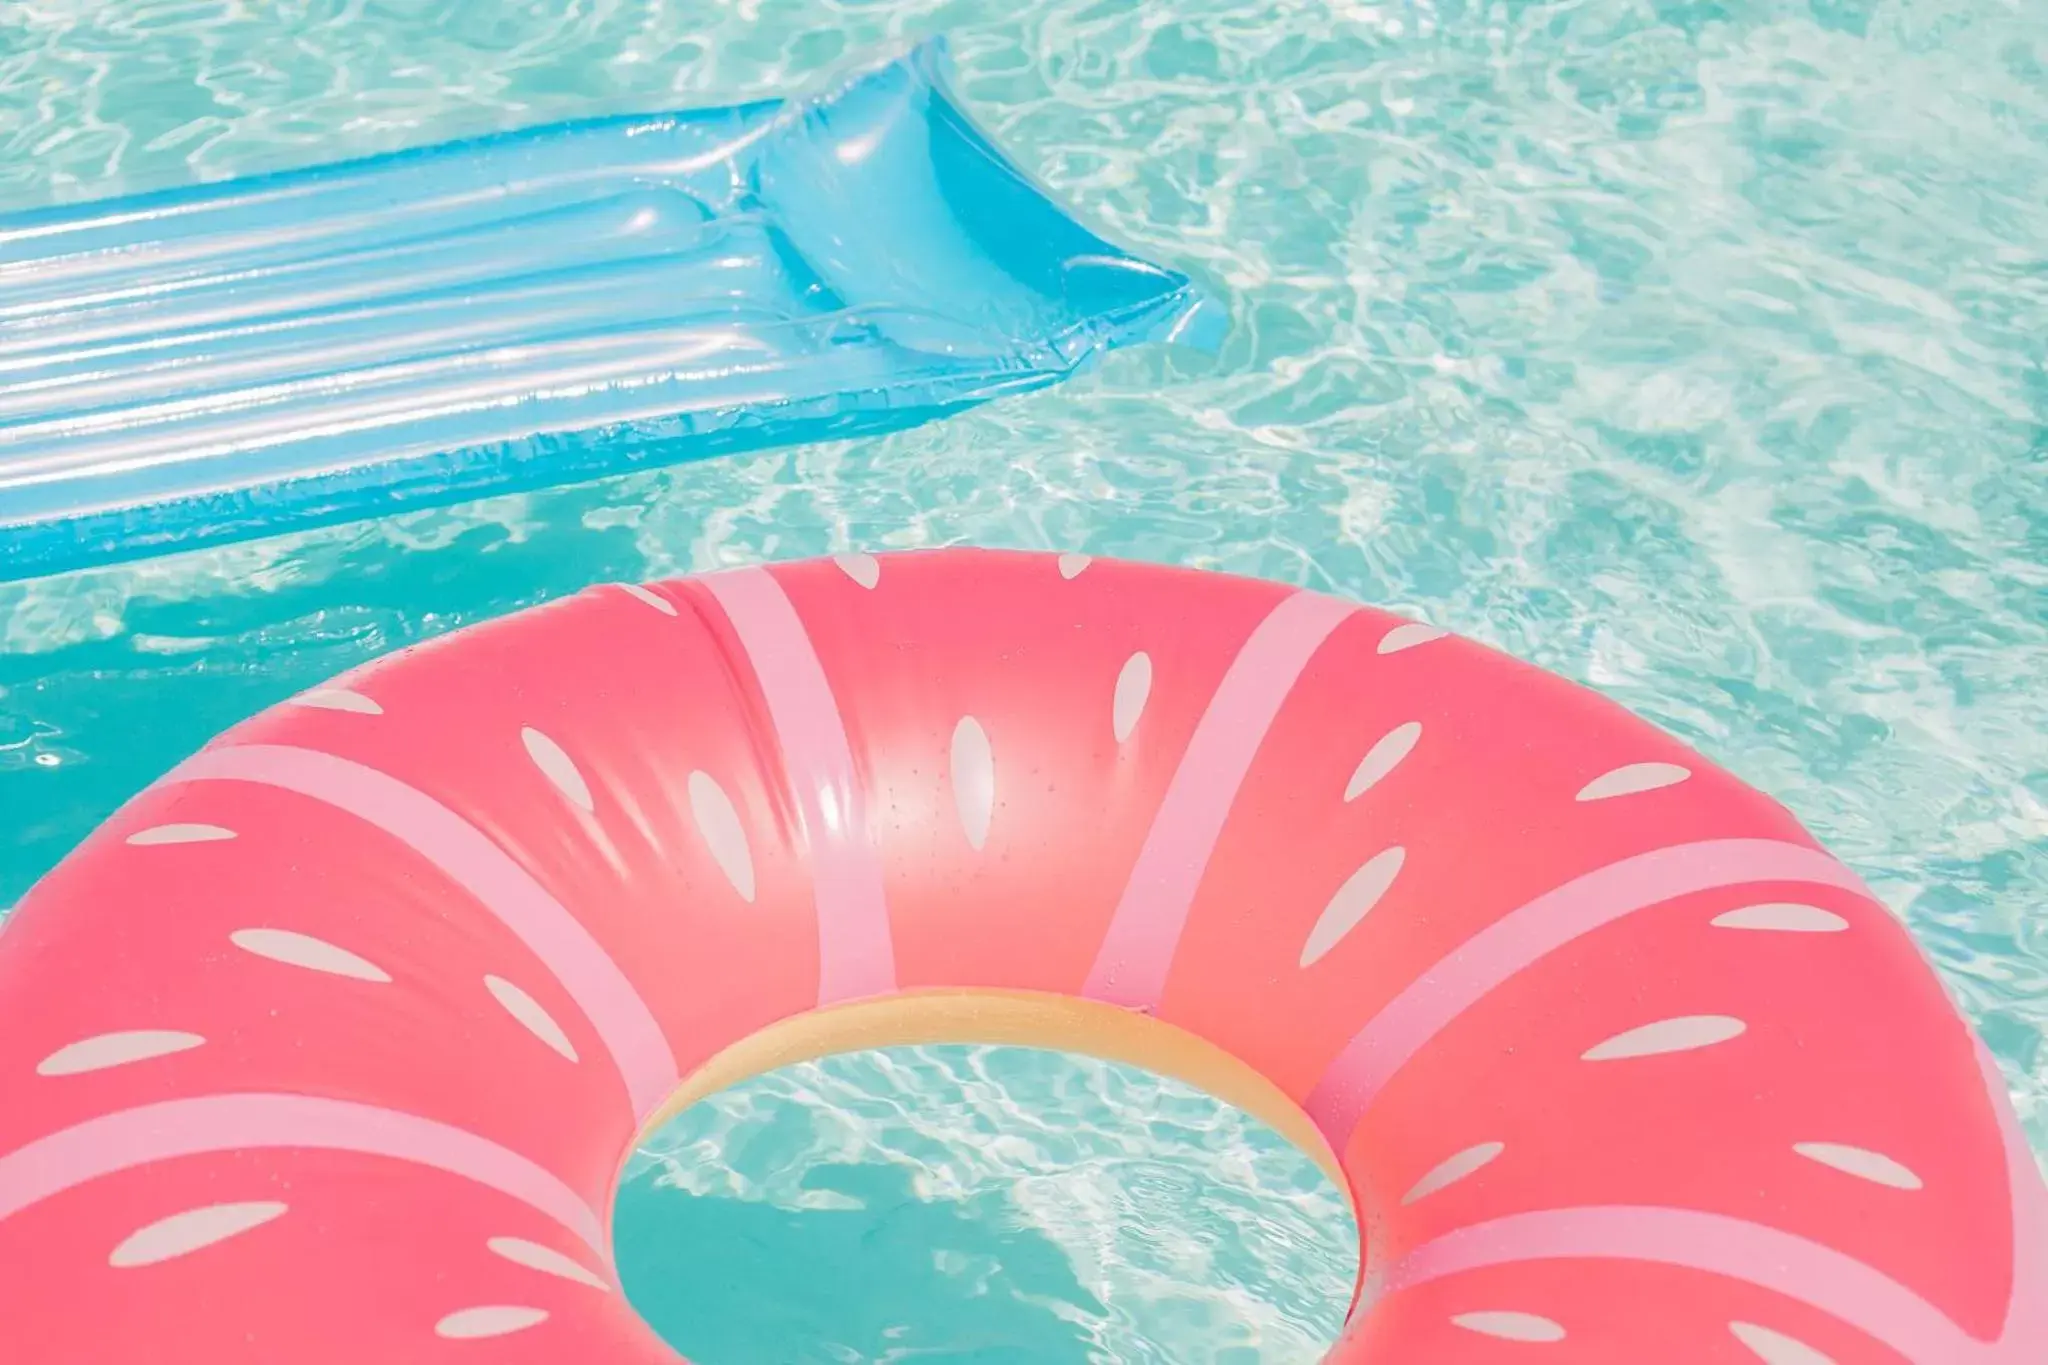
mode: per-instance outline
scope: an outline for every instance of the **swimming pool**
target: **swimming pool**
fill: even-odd
[[[1171,560],[1313,583],[1428,618],[1600,687],[1780,797],[1909,920],[2005,1067],[2038,1150],[2048,1146],[2048,934],[2038,913],[2048,879],[2048,451],[2041,365],[2047,52],[2017,5],[1945,3],[834,6],[763,3],[727,7],[493,6],[488,18],[324,4],[248,13],[234,4],[41,8],[17,17],[0,70],[0,200],[10,207],[387,148],[578,113],[763,94],[881,39],[951,29],[962,95],[1014,154],[1120,242],[1199,275],[1232,303],[1236,328],[1219,361],[1134,351],[1086,382],[882,440],[750,457],[0,589],[1,905],[129,793],[233,719],[391,646],[594,582],[837,549],[975,541]],[[1193,1360],[1223,1322],[1258,1360],[1312,1359],[1349,1275],[1314,1183],[1264,1136],[1149,1079],[968,1049],[824,1065],[755,1086],[672,1133],[672,1151],[736,1132],[721,1202],[668,1211],[778,1238],[784,1225],[889,1227],[889,1210],[946,1218],[949,1231],[889,1244],[936,1285],[985,1285],[1034,1359]],[[898,1341],[824,1303],[809,1323],[859,1353],[986,1344],[966,1313]],[[1093,1127],[1111,1097],[1156,1118],[1146,1150]],[[798,1163],[837,1160],[844,1189],[799,1189]],[[1068,1159],[1089,1173],[1077,1188],[1041,1174]],[[795,1094],[827,1101],[811,1115],[772,1102]],[[1229,1193],[1195,1205],[1196,1172]]]

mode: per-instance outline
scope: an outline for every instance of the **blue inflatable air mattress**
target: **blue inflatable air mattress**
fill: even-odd
[[[945,94],[942,51],[930,44],[807,99],[560,125],[340,165],[0,219],[0,579],[19,577],[748,448],[888,431],[1064,378],[1113,346],[1159,339],[1213,342],[1215,314],[1185,276],[1133,257],[1080,226],[1015,169]]]

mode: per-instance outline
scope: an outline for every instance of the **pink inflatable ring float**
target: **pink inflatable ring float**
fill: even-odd
[[[1996,1071],[1903,927],[1782,808],[1599,696],[1433,627],[1269,582],[1052,555],[953,550],[747,568],[649,586],[606,586],[396,653],[242,724],[141,793],[27,895],[0,941],[0,1314],[9,1365],[675,1362],[619,1291],[607,1225],[623,1157],[678,1108],[760,1070],[828,1052],[921,1040],[1012,1042],[1097,1054],[1188,1080],[1264,1118],[1319,1160],[1354,1200],[1364,1248],[1356,1303],[1330,1361],[2038,1365],[2048,1362],[2048,1199]]]

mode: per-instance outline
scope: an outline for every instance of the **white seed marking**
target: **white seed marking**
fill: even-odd
[[[369,982],[388,983],[392,978],[382,969],[358,955],[326,941],[294,931],[266,928],[244,928],[229,935],[231,943],[251,954],[284,964]]]
[[[206,1041],[202,1036],[187,1032],[163,1030],[138,1030],[103,1034],[68,1044],[45,1057],[37,1066],[38,1074],[46,1076],[81,1074],[178,1053],[201,1046]]]
[[[129,835],[125,842],[132,846],[153,846],[229,840],[237,837],[234,831],[216,825],[196,823],[175,823],[151,827]]]
[[[1676,1017],[1647,1024],[1611,1037],[1582,1054],[1582,1061],[1607,1061],[1698,1049],[1730,1040],[1746,1032],[1746,1023],[1733,1017],[1705,1015]]]
[[[1730,1332],[1767,1365],[1837,1365],[1832,1358],[1801,1342],[1765,1327],[1740,1321],[1729,1323]]]
[[[1413,750],[1422,733],[1421,722],[1410,721],[1394,728],[1374,744],[1361,760],[1351,777],[1344,792],[1344,802],[1351,802],[1385,777]]]
[[[1124,743],[1135,729],[1148,701],[1153,679],[1152,661],[1147,653],[1140,651],[1130,656],[1119,673],[1113,693],[1112,721],[1114,737],[1119,744]]]
[[[647,605],[669,616],[677,616],[677,610],[673,604],[644,586],[637,584],[626,583],[617,585],[625,592]]]
[[[368,697],[349,689],[328,687],[306,692],[293,699],[294,704],[312,708],[367,715],[382,715],[383,710],[380,704]]]
[[[881,571],[879,562],[873,555],[862,552],[834,555],[834,561],[850,579],[863,588],[871,590],[877,586]]]
[[[713,858],[743,900],[751,903],[755,896],[755,875],[745,831],[734,804],[716,780],[703,771],[693,771],[687,780],[693,819]]]
[[[1057,566],[1060,574],[1064,580],[1073,580],[1089,567],[1093,557],[1080,553],[1063,553],[1058,557]]]
[[[1326,954],[1351,931],[1386,893],[1405,861],[1405,849],[1399,845],[1381,851],[1366,862],[1339,887],[1314,925],[1300,954],[1299,965],[1305,969]]]
[[[995,785],[992,749],[985,730],[976,718],[964,715],[957,724],[951,740],[951,777],[957,815],[968,843],[978,851],[984,847],[992,819]]]
[[[1710,922],[1713,926],[1733,929],[1801,933],[1827,933],[1845,931],[1850,923],[1838,914],[1818,907],[1795,903],[1768,903],[1744,907],[1718,915]]]
[[[571,802],[588,813],[594,811],[594,800],[588,784],[569,755],[550,737],[533,727],[524,727],[521,732],[522,742],[530,758],[545,777]]]
[[[488,990],[513,1018],[553,1050],[572,1062],[579,1061],[576,1051],[564,1031],[542,1006],[521,988],[502,978],[488,974],[483,978]]]
[[[1398,652],[1448,636],[1449,632],[1445,629],[1421,622],[1409,622],[1394,627],[1378,641],[1376,652],[1382,656]]]
[[[572,1257],[543,1245],[516,1237],[493,1237],[486,1243],[490,1251],[507,1260],[524,1267],[603,1290],[609,1290],[607,1282]]]
[[[1824,1142],[1795,1143],[1793,1149],[1799,1155],[1847,1174],[1892,1188],[1911,1191],[1923,1188],[1923,1182],[1916,1173],[1892,1158],[1877,1152],[1849,1145]]]
[[[1561,1324],[1534,1314],[1510,1311],[1483,1311],[1456,1315],[1451,1320],[1454,1325],[1476,1333],[1504,1340],[1547,1343],[1562,1340],[1566,1334]]]
[[[1467,1177],[1495,1160],[1504,1150],[1504,1142],[1494,1141],[1475,1145],[1452,1155],[1421,1177],[1400,1201],[1404,1207]]]
[[[435,1335],[448,1339],[476,1339],[500,1336],[527,1329],[546,1321],[549,1315],[544,1309],[517,1306],[480,1306],[457,1311],[442,1318],[435,1326]]]
[[[142,1227],[120,1242],[109,1255],[109,1265],[118,1269],[145,1266],[173,1259],[244,1233],[284,1215],[289,1206],[281,1202],[261,1201],[219,1204],[187,1210]]]
[[[1601,775],[1585,785],[1576,795],[1576,801],[1590,802],[1661,789],[1684,781],[1691,776],[1690,770],[1680,765],[1660,762],[1647,762],[1622,766]]]

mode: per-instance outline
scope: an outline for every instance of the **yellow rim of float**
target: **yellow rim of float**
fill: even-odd
[[[933,988],[826,1007],[780,1020],[723,1049],[698,1068],[641,1124],[632,1144],[636,1150],[660,1127],[704,1098],[775,1069],[832,1055],[894,1046],[958,1043],[1020,1046],[1066,1052],[1139,1067],[1195,1087],[1265,1122],[1318,1163],[1340,1191],[1350,1190],[1336,1154],[1301,1106],[1251,1065],[1191,1032],[1138,1011],[1061,994],[1017,990]]]

